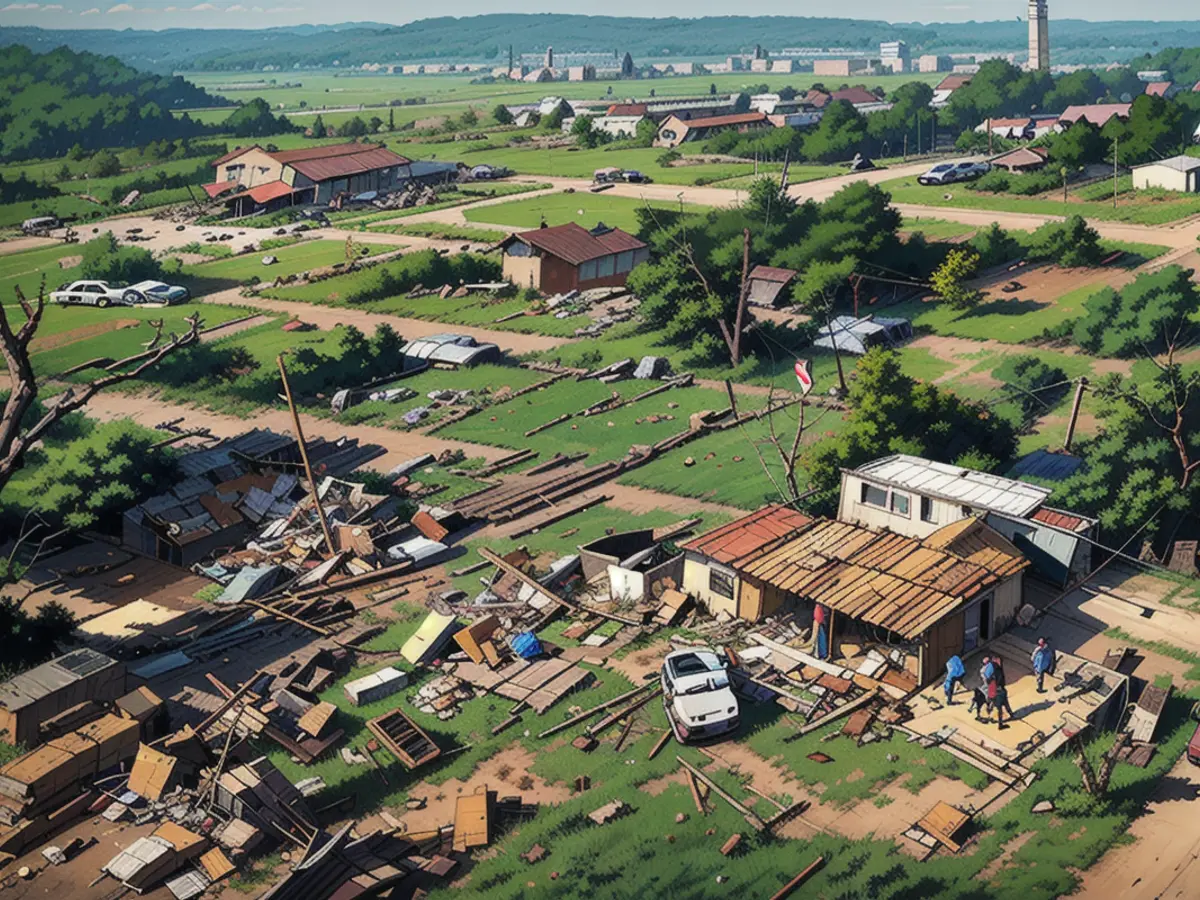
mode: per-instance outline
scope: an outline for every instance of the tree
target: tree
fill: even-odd
[[[966,284],[978,274],[981,256],[976,252],[956,247],[948,253],[945,260],[934,272],[931,277],[931,283],[934,291],[950,306],[957,309],[966,309],[978,303],[982,295],[980,291]]]
[[[492,113],[493,118],[499,125],[511,125],[514,120],[513,115],[506,105],[501,103],[496,105]]]
[[[239,138],[264,136],[282,133],[286,133],[296,130],[285,116],[274,117],[269,106],[262,98],[255,98],[237,109],[226,118],[221,128]]]
[[[649,118],[641,118],[635,127],[634,144],[640,147],[651,147],[657,135],[658,126],[655,121]]]
[[[798,91],[790,85],[786,85],[777,92],[781,101],[789,102],[795,99],[798,94]]]
[[[112,232],[106,232],[82,245],[81,275],[85,278],[114,282],[134,283],[159,277],[163,270],[162,263],[154,258],[148,250],[134,246],[120,246]]]
[[[845,257],[837,261],[815,261],[804,270],[794,287],[794,297],[799,304],[810,311],[813,317],[824,324],[833,347],[840,389],[843,394],[847,393],[848,388],[841,355],[832,320],[835,301],[839,290],[855,273],[855,261],[853,257]]]
[[[974,464],[993,468],[1011,458],[1016,449],[1016,436],[1011,424],[990,414],[986,408],[961,399],[930,384],[919,383],[903,373],[897,352],[875,348],[859,359],[846,403],[850,408],[844,428],[833,437],[814,444],[804,456],[803,467],[810,475],[817,508],[832,509],[837,500],[843,468],[852,468],[889,454],[908,453],[952,464],[969,457]]]
[[[1102,161],[1110,144],[1101,137],[1100,130],[1085,119],[1080,119],[1051,140],[1047,149],[1049,159],[1053,164],[1066,166],[1071,169],[1077,169],[1086,165]]]
[[[1076,321],[1072,335],[1074,342],[1095,356],[1125,358],[1170,356],[1200,336],[1196,321],[1200,316],[1200,294],[1191,279],[1192,271],[1173,264],[1156,272],[1142,274],[1119,292],[1107,288],[1084,300],[1084,315]]]
[[[480,117],[474,108],[468,107],[460,117],[460,122],[463,128],[471,128],[477,126]]]
[[[388,125],[388,131],[391,132],[395,130],[394,108],[389,108]]]
[[[354,116],[348,120],[338,129],[338,133],[344,137],[361,137],[367,135],[369,131],[367,124],[360,116]]]
[[[120,174],[121,170],[120,160],[110,151],[102,150],[94,154],[89,161],[87,173],[89,177],[96,178],[108,177]]]
[[[744,92],[739,92],[734,99],[733,108],[733,113],[744,113],[749,111],[751,100],[750,95]]]
[[[593,148],[599,144],[603,133],[594,128],[591,116],[580,115],[575,117],[570,132],[575,138],[578,145],[584,148]]]
[[[715,83],[710,83],[709,90],[709,95],[714,97],[717,93],[717,87]]]
[[[1046,223],[1035,231],[1030,242],[1034,256],[1039,258],[1050,259],[1067,268],[1091,266],[1097,264],[1106,254],[1097,231],[1089,226],[1084,218],[1075,214],[1062,223]]]
[[[980,257],[979,265],[983,268],[989,268],[1017,259],[1025,252],[1024,246],[994,221],[990,226],[978,232],[967,243]]]
[[[321,114],[318,114],[313,121],[311,128],[311,136],[315,138],[322,138],[326,136],[326,127]]]
[[[805,135],[803,142],[804,157],[812,161],[830,162],[850,159],[863,143],[867,130],[866,119],[846,100],[834,100],[826,106],[820,123]]]
[[[188,330],[181,335],[171,334],[169,341],[163,338],[164,320],[151,321],[154,333],[143,352],[112,362],[98,361],[105,374],[86,383],[69,386],[52,401],[34,421],[29,422],[26,417],[35,407],[41,386],[33,368],[30,346],[42,321],[46,298],[44,281],[35,301],[29,302],[19,286],[15,288],[16,300],[26,320],[14,331],[4,306],[0,303],[0,347],[10,383],[10,390],[0,415],[0,492],[22,464],[28,451],[49,435],[52,429],[70,414],[82,409],[97,393],[111,386],[136,379],[175,352],[198,341],[201,325],[199,315],[187,318]]]
[[[564,101],[556,106],[548,113],[542,117],[539,124],[542,130],[549,132],[556,132],[561,131],[564,120],[574,113]]]

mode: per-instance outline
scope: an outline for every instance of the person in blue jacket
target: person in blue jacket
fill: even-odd
[[[947,705],[953,705],[952,699],[956,684],[961,683],[965,674],[965,668],[960,656],[954,655],[947,661],[946,668],[946,675],[943,687],[945,692]]]
[[[1055,652],[1049,645],[1048,640],[1044,637],[1039,637],[1037,645],[1031,655],[1031,662],[1037,681],[1037,693],[1045,693],[1044,680],[1047,673],[1052,674],[1055,666]]]

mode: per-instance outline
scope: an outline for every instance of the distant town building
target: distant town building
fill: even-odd
[[[1151,96],[1158,96],[1168,99],[1183,91],[1182,87],[1168,80],[1164,80],[1148,83],[1145,88],[1144,93]]]
[[[674,148],[685,142],[705,139],[723,131],[734,130],[742,133],[760,129],[774,127],[763,112],[742,113],[685,120],[675,115],[668,116],[661,124],[654,142],[656,147]]]
[[[770,62],[770,72],[774,74],[793,74],[796,70],[795,65],[795,61],[790,59],[777,59]]]
[[[880,43],[880,66],[896,75],[910,70],[910,56],[906,42],[899,40]]]
[[[1048,33],[1048,5],[1047,0],[1030,0],[1028,8],[1028,66],[1029,70],[1048,71],[1050,67],[1050,51]]]
[[[585,65],[581,66],[573,66],[568,68],[568,81],[573,82],[577,82],[592,81],[596,80],[596,69],[594,65]]]
[[[949,72],[953,67],[953,61],[951,57],[938,55],[923,55],[918,58],[917,65],[917,70],[922,73]]]
[[[1106,104],[1078,105],[1068,106],[1059,117],[1059,128],[1064,128],[1082,119],[1087,121],[1098,128],[1102,127],[1113,117],[1128,119],[1131,107],[1131,103],[1110,103]]]
[[[813,71],[815,76],[834,77],[849,77],[855,75],[864,75],[873,72],[878,61],[862,58],[854,59],[834,59],[814,60]]]
[[[1139,80],[1146,82],[1155,82],[1167,80],[1169,73],[1165,70],[1143,70],[1136,73]]]

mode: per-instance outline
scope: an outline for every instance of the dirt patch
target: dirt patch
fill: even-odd
[[[1002,852],[975,876],[979,881],[990,882],[999,872],[1008,867],[1011,858],[1031,839],[1035,836],[1036,832],[1028,831],[1020,834],[1006,842],[1002,847]]]
[[[647,781],[639,787],[639,792],[648,794],[653,797],[659,796],[671,786],[677,784],[686,785],[686,780],[681,769],[669,775]]]
[[[458,797],[472,794],[485,786],[503,795],[520,794],[524,802],[540,805],[556,805],[570,798],[571,792],[567,785],[547,783],[529,772],[535,761],[534,755],[519,745],[512,745],[481,763],[466,781],[451,779],[437,786],[422,782],[415,785],[408,795],[412,798],[423,798],[426,802],[425,808],[407,812],[397,817],[406,824],[409,832],[432,830],[453,821]]]
[[[1051,264],[1042,264],[1012,271],[1004,267],[992,270],[975,280],[974,285],[984,292],[985,301],[1017,301],[1027,299],[1056,304],[1058,298],[1078,288],[1086,286],[1099,290],[1103,286],[1120,287],[1132,280],[1133,276],[1128,270],[1116,267],[1097,268],[1064,268]],[[1002,289],[1014,281],[1021,286],[1012,292],[1006,292]],[[1082,314],[1083,310],[1066,307],[1069,311],[1076,311]]]
[[[83,255],[72,255],[60,258],[58,262],[60,269],[65,270],[73,268],[80,265],[83,260]]]
[[[1074,832],[1068,836],[1068,841],[1073,841],[1078,839],[1083,836],[1086,832],[1086,826],[1082,826],[1078,831]]]
[[[865,777],[865,772],[860,769],[856,769],[848,774],[844,780],[847,783],[855,783]]]
[[[31,343],[31,352],[35,353],[48,351],[71,345],[75,343],[125,328],[137,327],[142,324],[140,320],[134,319],[113,319],[108,321],[96,323],[57,333],[35,338]]]
[[[646,675],[658,672],[666,655],[672,650],[672,646],[668,640],[658,640],[644,648],[633,652],[621,658],[612,658],[607,667],[623,674],[634,684],[642,684]]]

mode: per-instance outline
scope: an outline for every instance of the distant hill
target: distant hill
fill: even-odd
[[[496,14],[472,17],[427,19],[394,28],[372,22],[249,30],[176,29],[163,31],[50,30],[27,27],[0,28],[0,44],[21,44],[42,52],[61,45],[116,56],[131,65],[156,71],[254,69],[268,64],[283,68],[362,64],[447,59],[482,61],[506,59],[510,43],[517,53],[542,51],[548,44],[560,51],[630,52],[636,57],[715,57],[752,49],[756,43],[773,50],[789,47],[833,47],[866,50],[885,40],[904,39],[914,54],[940,52],[1014,52],[1025,48],[1026,25],[1017,19],[981,23],[919,24],[831,18],[779,17],[724,17],[652,19],[548,14]],[[1051,19],[1051,42],[1056,63],[1122,61],[1166,47],[1200,47],[1200,22],[1097,22]]]

